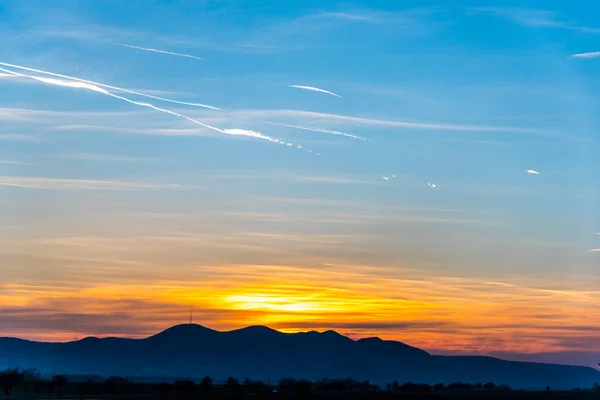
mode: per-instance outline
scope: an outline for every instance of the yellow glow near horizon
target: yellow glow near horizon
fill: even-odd
[[[260,265],[206,267],[201,270],[211,272],[187,281],[176,281],[163,278],[152,282],[132,284],[99,284],[48,286],[16,284],[0,285],[0,299],[4,307],[12,311],[7,316],[16,328],[20,322],[36,320],[36,327],[5,331],[4,334],[44,340],[71,340],[91,335],[103,336],[110,335],[137,337],[148,336],[175,324],[187,322],[189,311],[194,310],[194,321],[214,329],[223,330],[235,329],[250,325],[266,325],[285,332],[332,329],[355,338],[373,336],[402,341],[421,348],[476,352],[504,350],[526,352],[560,350],[565,348],[564,340],[572,340],[574,345],[589,338],[582,326],[600,327],[600,323],[589,319],[589,313],[598,303],[600,293],[589,289],[569,290],[552,285],[534,287],[525,281],[505,281],[460,277],[425,276],[417,271],[388,271],[368,266],[328,266],[322,269]],[[60,322],[61,315],[75,322]],[[5,330],[12,325],[4,324]]]
[[[234,309],[247,310],[271,310],[297,312],[315,311],[320,308],[319,304],[312,302],[304,301],[297,299],[287,298],[270,295],[250,294],[252,295],[236,295],[225,298],[225,301],[231,303],[231,307]]]

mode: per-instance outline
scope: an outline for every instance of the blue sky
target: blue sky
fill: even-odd
[[[326,270],[330,264],[362,266],[361,274],[370,275],[368,267],[382,268],[386,277],[397,279],[408,269],[426,279],[473,279],[569,293],[570,312],[598,312],[597,273],[600,223],[598,181],[600,168],[597,103],[600,86],[600,58],[572,56],[600,51],[600,27],[594,17],[600,12],[600,4],[556,1],[466,2],[386,1],[355,2],[229,1],[57,1],[0,1],[0,62],[56,73],[183,102],[208,104],[225,112],[167,102],[105,88],[111,93],[178,113],[218,128],[253,131],[294,146],[206,129],[183,118],[130,103],[93,90],[53,85],[26,77],[7,76],[14,72],[47,79],[51,76],[5,65],[0,80],[0,215],[2,219],[0,257],[5,295],[17,306],[46,304],[42,291],[127,282],[141,284],[178,279],[183,287],[190,268],[205,278],[216,265],[238,265],[241,279],[248,265],[273,265]],[[27,312],[6,333],[41,335],[51,327],[22,325]],[[127,47],[119,44],[192,55],[200,60]],[[310,86],[338,93],[342,98],[289,86]],[[546,342],[553,349],[569,348],[554,337]],[[455,351],[492,351],[469,347],[461,340]],[[68,331],[87,333],[85,323]],[[22,299],[14,286],[29,288]],[[307,127],[318,131],[286,127],[273,123]],[[360,136],[363,140],[334,134],[330,131]],[[402,338],[396,331],[374,333]],[[433,341],[410,342],[435,348]],[[582,333],[575,330],[564,337],[580,337]],[[548,307],[559,300],[543,298]],[[600,344],[591,338],[588,349]]]

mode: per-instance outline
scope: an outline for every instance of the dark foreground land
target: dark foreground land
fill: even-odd
[[[89,382],[64,382],[62,387],[53,386],[51,394],[46,387],[29,388],[25,390],[15,390],[8,394],[0,393],[0,399],[29,400],[202,400],[376,400],[405,400],[417,399],[446,400],[463,399],[467,400],[550,399],[577,400],[600,399],[600,391],[594,389],[565,391],[524,391],[512,390],[505,387],[490,389],[477,388],[456,390],[445,388],[414,387],[380,388],[374,387],[353,389],[317,387],[299,381],[292,387],[282,387],[276,384],[272,387],[262,386],[258,387],[247,383],[229,383],[225,385],[214,385],[208,382],[203,385],[187,381],[180,381],[176,383],[136,383],[130,382],[123,385],[93,383]]]
[[[157,378],[136,378],[113,376],[107,378],[96,375],[72,375],[54,374],[50,377],[44,376],[35,369],[20,369],[14,368],[0,372],[0,400],[8,399],[21,400],[66,400],[359,400],[446,399],[487,400],[516,399],[600,399],[600,384],[596,383],[590,388],[576,388],[570,391],[552,390],[549,386],[543,391],[535,391],[515,390],[504,384],[499,385],[492,382],[472,384],[458,381],[448,384],[439,383],[434,385],[407,382],[401,383],[395,380],[386,384],[382,387],[366,381],[357,381],[353,379],[324,379],[312,382],[304,379],[284,378],[276,380],[270,378],[266,381],[246,379],[241,381],[233,377],[215,383],[211,377],[172,380]]]
[[[414,399],[449,400],[507,400],[511,399],[536,400],[546,399],[577,400],[600,399],[600,394],[593,392],[554,392],[516,391],[505,393],[396,393],[385,392],[365,393],[345,393],[315,392],[306,397],[291,393],[268,393],[233,395],[223,390],[215,390],[212,394],[191,397],[173,394],[167,397],[160,395],[140,395],[128,394],[98,395],[83,398],[87,400],[176,400],[182,399],[230,400],[272,400],[276,399],[287,400],[361,400],[365,399],[380,400],[410,400]],[[29,400],[44,400],[49,398],[20,393],[7,396],[0,396],[0,399]],[[73,395],[63,395],[62,400],[80,400],[81,396]]]

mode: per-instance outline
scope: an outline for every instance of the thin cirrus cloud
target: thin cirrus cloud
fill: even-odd
[[[331,91],[315,87],[310,86],[298,85],[289,85],[289,87],[294,88],[305,90],[309,91],[322,93],[330,95],[335,97],[342,98],[344,98],[343,97]]]
[[[316,119],[347,123],[375,126],[382,126],[408,128],[430,130],[441,130],[471,132],[499,132],[518,133],[538,135],[549,135],[553,133],[536,129],[519,127],[505,126],[491,126],[471,125],[430,123],[387,120],[359,117],[298,110],[275,109],[273,110],[247,110],[237,113],[259,117],[278,117],[278,116]]]
[[[98,180],[69,179],[63,178],[27,177],[17,176],[0,176],[0,186],[7,186],[23,188],[35,189],[58,190],[62,189],[69,190],[79,190],[83,189],[92,190],[117,190],[124,191],[150,189],[173,188],[180,187],[176,184],[157,184],[133,182],[112,181]]]
[[[513,7],[476,7],[469,10],[471,14],[485,14],[492,15],[507,19],[522,26],[544,28],[553,28],[573,30],[585,33],[600,33],[600,28],[585,26],[573,23],[567,22],[554,12],[541,9],[533,9]]]
[[[541,173],[535,170],[529,169],[525,171],[528,175],[541,175]]]
[[[317,16],[345,20],[353,21],[370,22],[374,22],[378,20],[372,15],[369,15],[364,13],[344,12],[322,12]]]
[[[0,134],[0,141],[12,141],[16,142],[35,143],[40,141],[39,137],[38,137],[34,135],[20,134]]]
[[[303,146],[284,141],[264,135],[260,133],[249,130],[241,129],[222,129],[206,124],[188,116],[155,106],[149,103],[135,101],[122,96],[116,95],[96,85],[80,81],[68,81],[51,78],[45,78],[31,75],[23,74],[2,68],[0,68],[0,71],[35,80],[44,83],[57,86],[90,90],[99,93],[136,105],[150,108],[157,111],[182,118],[208,129],[227,135],[251,137],[268,141],[274,143],[295,147],[303,151],[313,152],[303,148]]]
[[[198,60],[202,60],[202,58],[196,56],[168,51],[153,48],[149,48],[132,45],[125,44],[119,43],[115,43],[115,45],[144,51],[158,53],[162,54],[175,56],[184,58],[188,58]]]
[[[24,162],[19,161],[7,160],[0,159],[0,164],[15,165],[21,165],[26,166],[24,165],[30,166],[35,165],[35,164]]]
[[[94,161],[117,162],[139,162],[152,161],[156,159],[139,157],[120,156],[92,153],[72,153],[70,154],[66,154],[62,156],[63,158],[83,160]]]

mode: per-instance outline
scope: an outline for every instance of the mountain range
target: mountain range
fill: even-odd
[[[262,326],[252,326],[237,330],[222,332],[194,324],[185,324],[172,327],[156,335],[141,339],[87,337],[81,340],[61,343],[36,342],[13,338],[0,338],[0,367],[35,367],[46,373],[86,374],[107,376],[172,377],[192,376],[199,377],[208,375],[217,381],[233,376],[241,379],[245,378],[274,381],[284,377],[304,378],[312,380],[327,378],[352,378],[382,384],[396,380],[401,383],[408,381],[433,384],[459,381],[473,383],[492,382],[525,389],[545,388],[547,384],[556,389],[589,388],[596,382],[600,382],[600,371],[587,367],[512,361],[480,356],[438,356],[400,342],[371,338],[353,340],[334,331],[293,333],[284,333]]]

